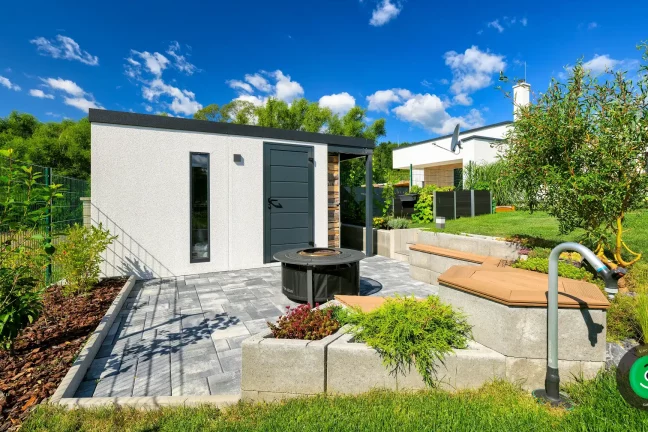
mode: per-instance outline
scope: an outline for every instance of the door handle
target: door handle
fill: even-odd
[[[277,208],[281,208],[282,207],[281,204],[279,204],[277,199],[268,198],[268,209],[271,209],[273,206]]]

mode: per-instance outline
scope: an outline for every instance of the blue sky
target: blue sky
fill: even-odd
[[[318,101],[341,113],[354,103],[369,109],[369,118],[387,118],[387,139],[395,141],[418,141],[449,132],[457,122],[468,128],[511,119],[512,105],[495,87],[501,68],[509,78],[522,77],[527,63],[527,80],[535,92],[545,90],[551,77],[564,73],[564,67],[582,56],[595,72],[605,67],[636,69],[640,54],[634,46],[648,37],[644,19],[648,14],[648,3],[634,2],[632,9],[613,9],[608,2],[593,0],[583,7],[577,2],[449,2],[378,0],[176,2],[107,2],[96,6],[91,2],[11,2],[4,5],[0,37],[0,117],[14,110],[30,112],[43,121],[84,117],[89,106],[143,113],[165,111],[178,116],[190,116],[196,109],[211,103],[224,104],[238,97],[258,103],[271,95],[288,101],[301,96]]]

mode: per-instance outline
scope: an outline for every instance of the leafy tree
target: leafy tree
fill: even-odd
[[[648,190],[647,160],[648,136],[648,68],[645,64],[641,67],[637,82],[633,82],[624,71],[603,74],[604,80],[589,73],[579,60],[565,85],[554,80],[547,91],[533,104],[519,108],[519,115],[508,136],[509,143],[506,158],[509,173],[532,201],[542,198],[549,213],[557,218],[561,233],[567,233],[582,227],[586,232],[584,240],[596,247],[597,253],[609,264],[614,264],[604,256],[606,250],[610,250],[616,263],[627,267],[640,259],[641,255],[630,250],[623,240],[623,220],[626,213],[644,204]],[[644,44],[644,61],[648,60],[648,46]]]
[[[255,116],[255,107],[250,101],[234,100],[221,107],[221,121],[237,124],[253,124]]]
[[[218,104],[210,104],[199,110],[193,115],[194,119],[210,121],[221,121],[222,114],[221,110]]]
[[[52,167],[57,174],[85,179],[90,177],[90,136],[91,126],[87,118],[76,121],[66,119],[60,122],[53,122],[41,123],[32,115],[14,112],[5,118],[0,118],[0,149],[13,149],[13,154],[16,159],[25,162]]]

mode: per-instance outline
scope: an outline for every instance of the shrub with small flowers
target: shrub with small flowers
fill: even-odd
[[[274,337],[280,339],[320,340],[336,332],[342,326],[337,317],[336,310],[341,308],[338,306],[329,307],[320,309],[311,307],[309,303],[292,308],[287,305],[287,312],[279,318],[276,324],[267,323]]]

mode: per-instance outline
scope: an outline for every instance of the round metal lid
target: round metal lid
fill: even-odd
[[[289,264],[309,266],[323,266],[345,264],[357,262],[365,258],[365,253],[356,250],[341,248],[300,248],[281,251],[274,254],[273,258],[280,262]],[[335,254],[329,254],[322,256],[316,256],[312,253],[304,254],[300,252],[310,249],[323,249],[335,251]]]

